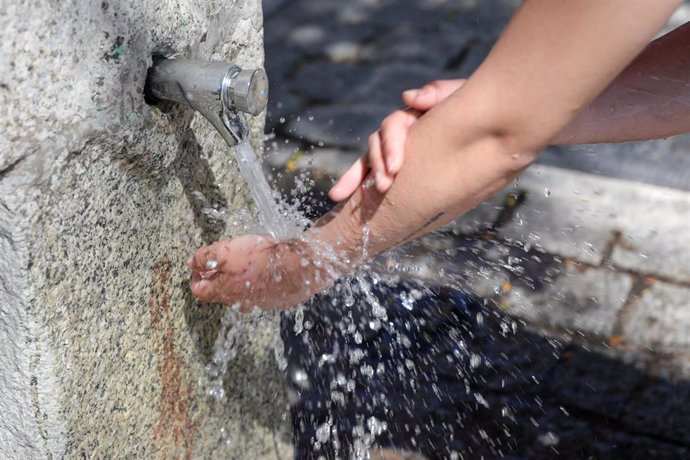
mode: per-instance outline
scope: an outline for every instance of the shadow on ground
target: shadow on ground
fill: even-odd
[[[304,312],[304,330],[296,334],[294,316],[283,318],[283,332],[289,363],[289,389],[293,397],[293,426],[298,458],[350,457],[352,446],[372,444],[421,453],[430,458],[632,458],[678,459],[690,456],[690,411],[685,403],[690,397],[690,382],[668,380],[650,376],[629,364],[579,344],[557,340],[531,331],[482,301],[445,288],[434,288],[408,309],[398,300],[414,291],[414,284],[396,288],[377,287],[374,294],[388,308],[388,321],[376,332],[368,326],[373,319],[370,305],[355,293],[357,300],[353,308],[333,307],[329,296],[319,298]],[[316,433],[325,423],[331,431]],[[387,428],[378,435],[372,436],[385,423]]]

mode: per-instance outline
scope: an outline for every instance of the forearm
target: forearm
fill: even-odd
[[[602,2],[595,0],[532,0],[524,3],[485,62],[462,88],[422,117],[414,126],[408,138],[405,162],[392,187],[385,196],[365,188],[361,189],[310,232],[315,238],[337,247],[352,261],[367,255],[372,255],[435,229],[500,190],[522,171],[551,140],[621,72],[665,22],[677,5],[677,1],[643,1],[632,3],[623,0]]]
[[[690,22],[661,37],[653,42],[584,110],[555,137],[552,144],[574,144],[620,142],[663,138],[683,133],[690,132],[690,51]]]

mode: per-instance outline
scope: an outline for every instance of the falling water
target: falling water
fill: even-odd
[[[273,197],[271,189],[263,173],[260,163],[249,142],[244,141],[235,146],[235,152],[240,171],[248,186],[255,202],[261,226],[274,238],[285,238],[294,236],[297,231],[296,225],[292,224],[286,217],[282,216],[276,203]]]

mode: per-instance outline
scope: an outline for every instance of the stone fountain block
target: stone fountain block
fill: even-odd
[[[0,390],[0,458],[287,458],[290,450],[280,436],[284,406],[281,380],[272,354],[276,317],[242,319],[236,326],[239,336],[225,385],[225,402],[208,397],[206,365],[210,360],[222,313],[219,306],[196,304],[190,294],[186,259],[197,247],[233,233],[222,222],[210,220],[202,211],[213,206],[235,211],[250,208],[249,196],[223,140],[203,118],[179,107],[167,115],[145,104],[142,95],[145,75],[154,51],[171,57],[225,60],[246,67],[262,66],[262,15],[260,1],[94,2],[78,1],[62,3],[8,2],[0,19],[3,47],[0,65],[0,164]],[[253,144],[259,145],[263,119],[252,120]]]

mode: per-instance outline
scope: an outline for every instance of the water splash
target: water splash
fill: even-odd
[[[432,236],[407,247],[376,258],[350,276],[340,279],[328,294],[284,314],[282,336],[291,338],[287,345],[276,331],[273,351],[277,367],[286,373],[292,404],[303,400],[308,393],[320,395],[313,403],[317,414],[294,422],[310,441],[308,446],[298,446],[306,451],[344,458],[365,459],[380,438],[387,436],[393,423],[399,423],[400,407],[414,407],[418,404],[435,404],[455,397],[444,385],[438,369],[464,383],[464,391],[475,406],[488,410],[496,406],[486,393],[476,391],[474,384],[495,363],[466,338],[473,334],[464,323],[470,322],[482,329],[489,317],[479,313],[470,317],[463,313],[462,301],[439,300],[439,291],[427,286],[440,286],[460,292],[468,284],[493,283],[495,296],[508,289],[495,279],[502,269],[521,276],[528,247],[495,255],[496,262],[481,265],[457,264],[457,257],[469,248],[447,247]],[[255,200],[261,227],[277,239],[297,236],[309,221],[297,210],[307,208],[303,198],[288,205],[274,197],[257,158],[247,143],[237,147],[239,166]],[[210,382],[208,394],[220,400],[224,398],[223,380],[236,354],[237,333],[232,325],[238,313],[231,310],[225,318],[214,347],[212,360],[207,367]],[[442,430],[443,426],[425,427],[409,420],[409,448],[416,449],[423,440],[425,430]],[[295,197],[306,196],[315,183],[304,171],[295,177]],[[440,323],[449,328],[447,336],[438,338],[444,344],[429,342],[428,334]],[[502,322],[493,326],[504,339],[516,333],[516,323]],[[361,258],[368,260],[369,226],[362,228]],[[385,390],[381,382],[401,381],[400,396]],[[338,259],[332,248],[320,248],[324,260]],[[352,410],[352,423],[343,423],[342,412]],[[511,413],[510,405],[501,405],[503,413]],[[306,266],[314,262],[306,257],[301,265]]]

